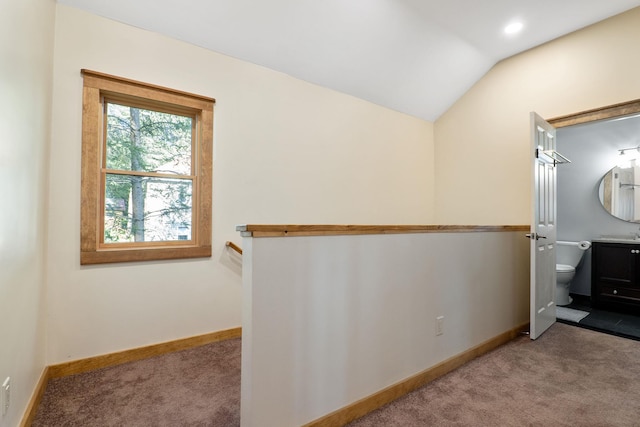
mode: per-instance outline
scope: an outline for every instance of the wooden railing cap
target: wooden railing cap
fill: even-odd
[[[245,237],[277,237],[300,236],[344,235],[387,234],[441,233],[496,232],[519,231],[530,231],[530,225],[341,225],[333,224],[315,225],[255,224],[236,225],[236,229]]]

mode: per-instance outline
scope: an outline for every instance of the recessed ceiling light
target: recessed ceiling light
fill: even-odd
[[[518,33],[523,29],[523,23],[521,22],[513,22],[505,27],[504,30],[505,33],[510,35]]]

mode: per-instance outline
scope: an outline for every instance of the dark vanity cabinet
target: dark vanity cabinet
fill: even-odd
[[[630,243],[598,242],[594,241],[592,248],[592,284],[591,295],[592,303],[595,307],[604,306],[623,306],[630,307],[637,306],[640,311],[640,243]]]

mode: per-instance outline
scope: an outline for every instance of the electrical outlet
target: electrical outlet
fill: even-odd
[[[0,403],[2,416],[4,417],[8,411],[10,404],[10,377],[7,377],[2,384],[0,391]]]
[[[443,334],[443,328],[444,316],[439,316],[437,317],[436,318],[436,335],[438,336]]]

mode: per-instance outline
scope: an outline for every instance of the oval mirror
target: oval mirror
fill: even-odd
[[[616,166],[605,174],[600,183],[598,192],[600,201],[605,209],[612,215],[622,220],[636,223],[640,223],[640,166],[621,167]]]

